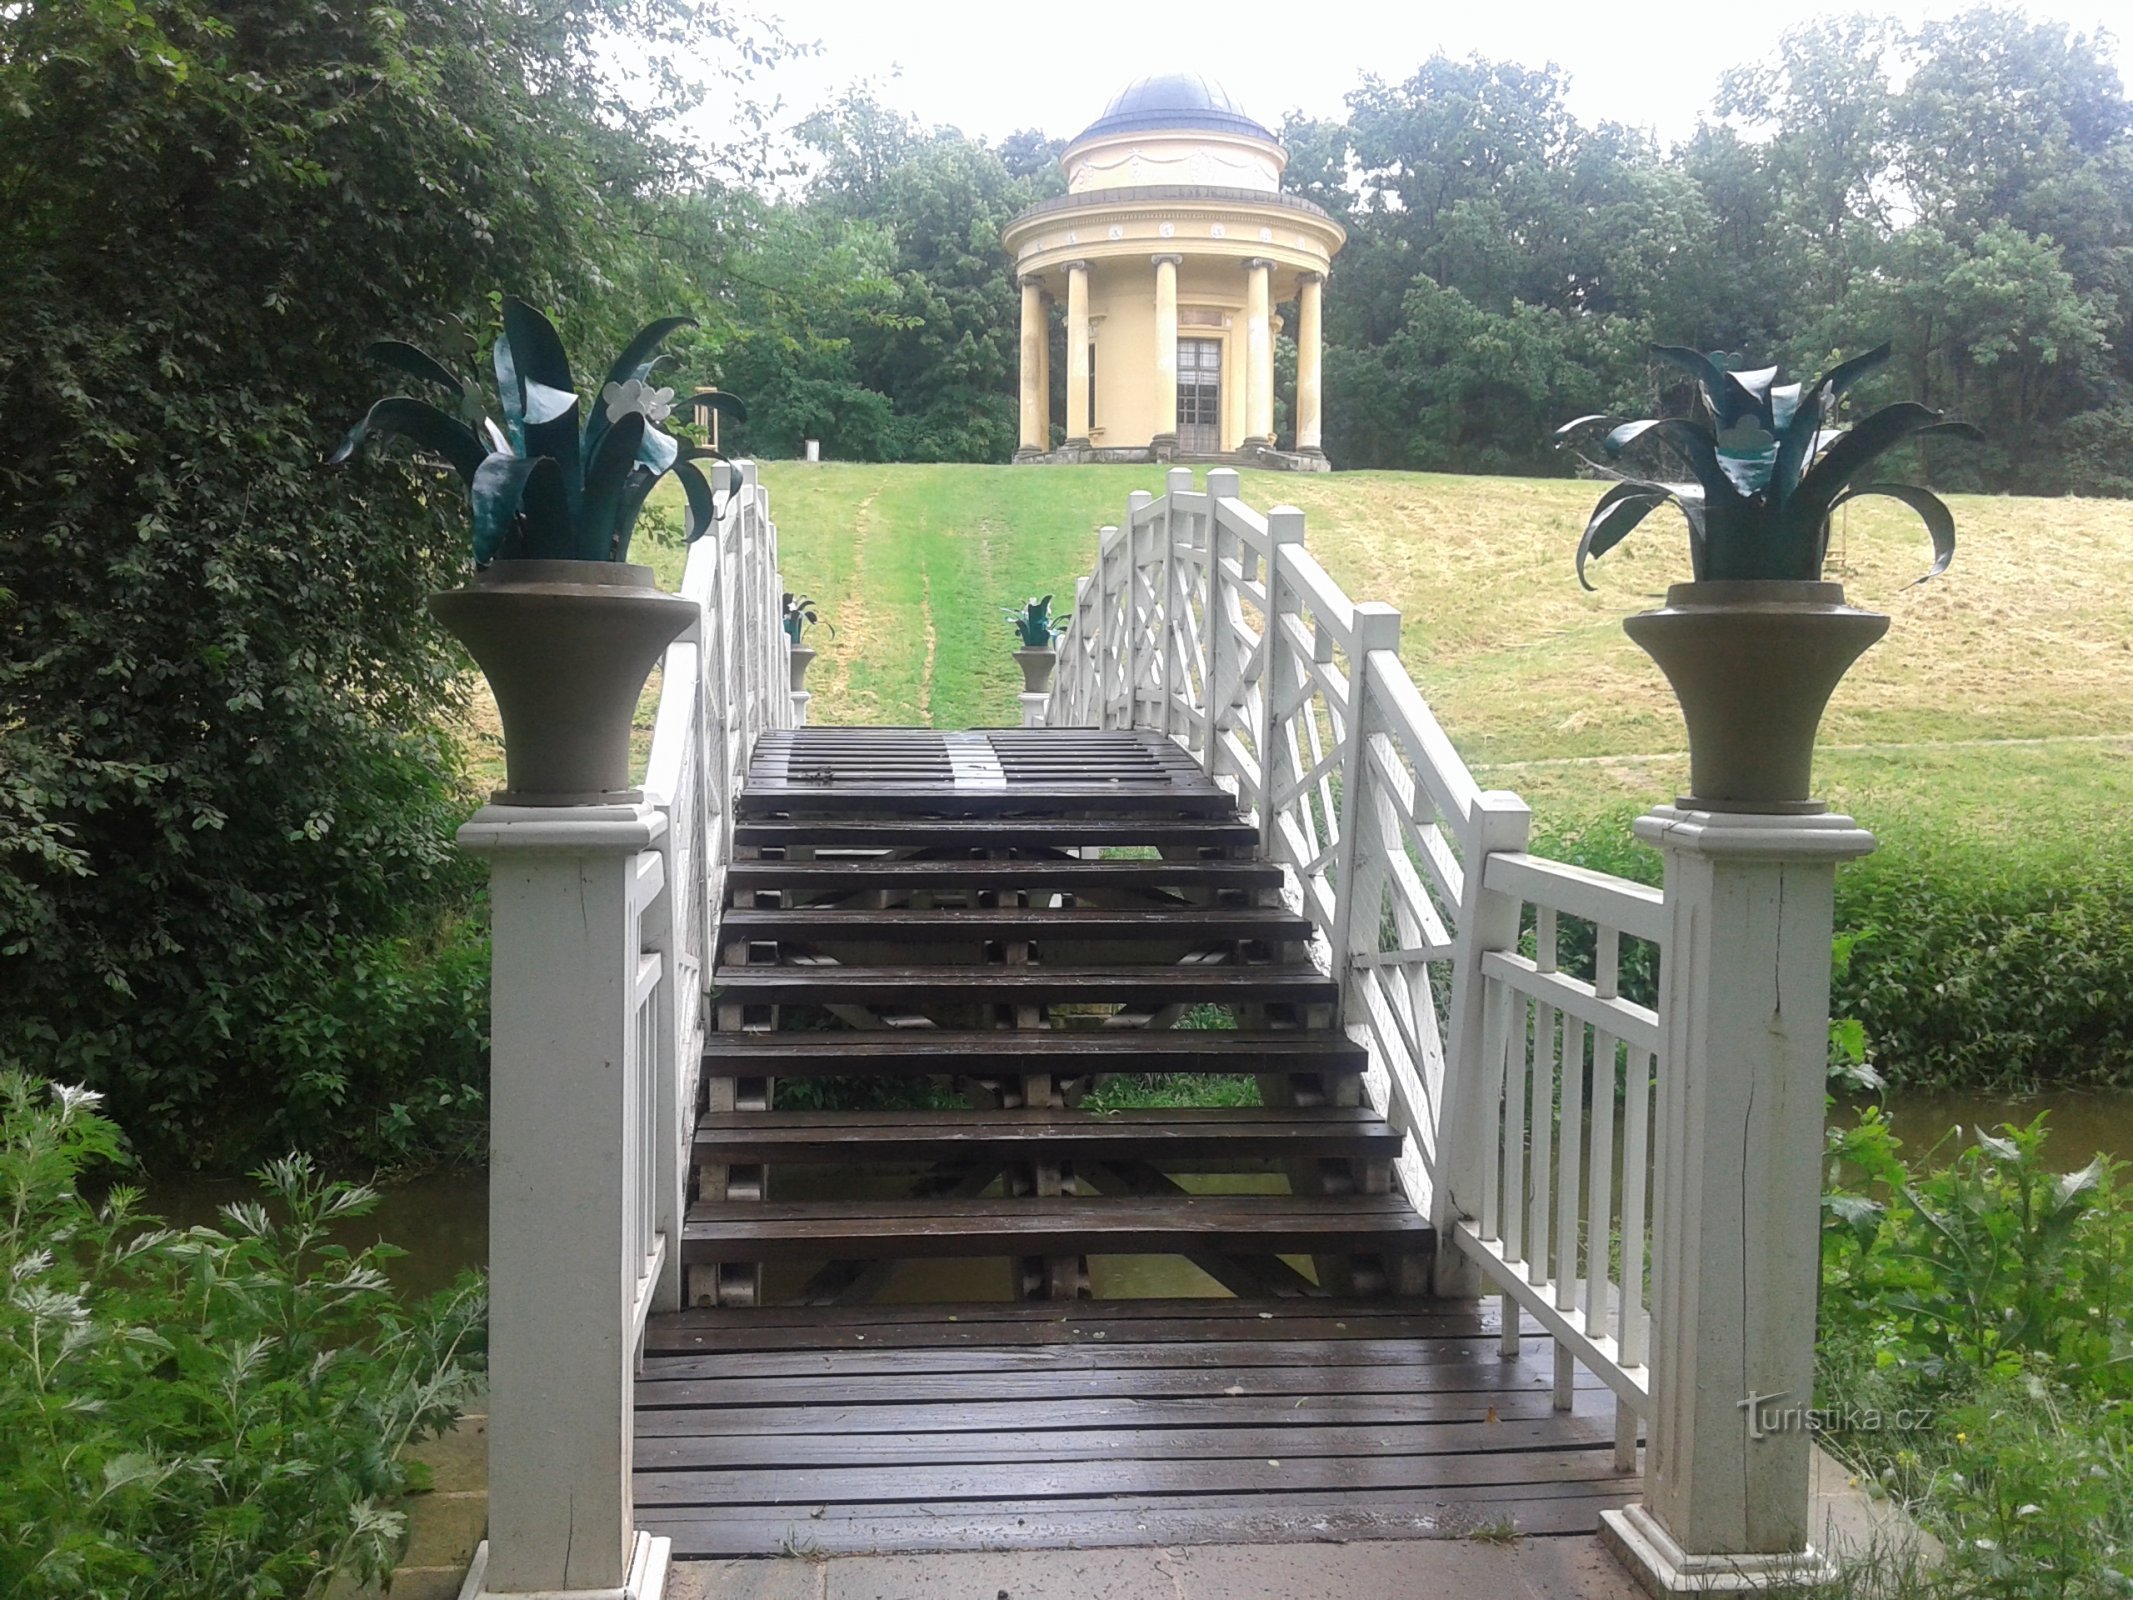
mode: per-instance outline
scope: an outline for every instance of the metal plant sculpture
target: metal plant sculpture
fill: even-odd
[[[1858,480],[1880,457],[1905,440],[1932,435],[1980,438],[1978,430],[1913,401],[1887,405],[1845,430],[1827,428],[1840,397],[1856,380],[1888,360],[1891,348],[1885,344],[1835,367],[1810,384],[1776,385],[1778,369],[1732,370],[1732,358],[1671,346],[1652,346],[1652,355],[1696,377],[1702,416],[1631,421],[1614,428],[1603,441],[1610,459],[1648,435],[1664,440],[1686,461],[1697,482],[1669,483],[1631,476],[1584,457],[1596,469],[1616,481],[1594,508],[1577,549],[1578,580],[1590,590],[1585,565],[1622,541],[1650,512],[1669,502],[1679,506],[1688,521],[1693,573],[1697,580],[1819,580],[1826,555],[1830,512],[1849,499],[1877,495],[1897,499],[1919,514],[1932,538],[1936,558],[1925,579],[1945,572],[1955,548],[1953,515],[1938,497],[1919,486]],[[1557,431],[1558,440],[1609,418],[1596,415],[1577,418]]]
[[[1017,633],[1024,649],[1048,649],[1065,630],[1054,623],[1050,613],[1051,595],[1030,598],[1021,609],[1003,609],[1003,615]]]
[[[711,486],[696,461],[726,458],[715,450],[688,447],[658,426],[674,410],[673,390],[650,387],[662,343],[695,319],[677,316],[654,321],[637,334],[614,362],[587,419],[560,337],[545,315],[521,300],[507,296],[493,358],[502,427],[489,416],[480,390],[416,347],[394,339],[373,342],[365,353],[451,394],[456,413],[408,395],[383,398],[347,433],[328,464],[345,464],[375,435],[397,435],[446,458],[466,484],[472,505],[474,565],[521,559],[626,562],[637,519],[653,486],[670,471],[680,481],[688,504],[687,538],[693,541],[714,526],[719,509]],[[746,408],[734,395],[708,390],[681,402],[746,420]]]
[[[834,626],[825,622],[820,614],[817,601],[812,597],[785,590],[782,594],[782,627],[793,644],[800,645],[805,627],[819,625],[828,627],[832,636],[836,633]]]

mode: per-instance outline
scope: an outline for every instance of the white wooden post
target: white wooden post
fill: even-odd
[[[637,857],[662,835],[666,819],[651,805],[604,807],[486,807],[459,832],[461,846],[489,859],[492,946],[488,1540],[480,1548],[466,1595],[654,1599],[664,1585],[670,1542],[635,1532],[631,1493],[633,1331],[631,1309],[638,1263],[627,1260],[626,1066],[641,945],[630,915]]]
[[[1241,479],[1235,468],[1210,469],[1206,478],[1207,506],[1205,548],[1208,573],[1205,596],[1206,724],[1207,747],[1202,761],[1211,777],[1222,776],[1222,738],[1231,726],[1238,689],[1234,637],[1230,615],[1231,597],[1225,585],[1223,560],[1226,542],[1234,542],[1235,535],[1224,535],[1219,508],[1224,500],[1236,501],[1241,495]]]
[[[1189,467],[1173,467],[1166,472],[1165,504],[1161,521],[1161,636],[1155,641],[1159,675],[1159,719],[1155,725],[1167,735],[1180,731],[1179,703],[1184,679],[1182,609],[1185,602],[1178,555],[1181,533],[1177,496],[1192,493],[1193,473]]]
[[[1132,727],[1132,668],[1135,652],[1136,621],[1134,596],[1136,583],[1134,517],[1154,499],[1147,491],[1133,491],[1128,498],[1128,520],[1123,538],[1116,526],[1106,525],[1099,530],[1099,567],[1110,585],[1112,564],[1118,564],[1117,583],[1105,591],[1103,616],[1102,705],[1098,726],[1106,728]],[[1115,709],[1122,694],[1126,700],[1123,720],[1114,721]]]
[[[1280,741],[1281,701],[1289,691],[1288,675],[1280,670],[1288,647],[1282,628],[1282,617],[1300,610],[1293,589],[1285,575],[1285,546],[1304,544],[1304,513],[1293,507],[1275,507],[1266,514],[1268,549],[1265,577],[1266,604],[1263,617],[1260,724],[1254,731],[1260,762],[1261,794],[1258,810],[1262,854],[1273,861],[1277,842],[1276,799],[1283,766],[1276,754]]]
[[[1517,948],[1520,904],[1515,897],[1485,889],[1487,859],[1492,853],[1524,851],[1530,837],[1531,812],[1522,798],[1505,791],[1481,791],[1458,830],[1462,891],[1455,932],[1443,1107],[1440,1119],[1437,1182],[1432,1195],[1432,1221],[1440,1240],[1448,1239],[1455,1220],[1481,1216],[1487,1152],[1495,1137],[1497,1108],[1490,1103],[1484,1044],[1486,985],[1480,965],[1486,952]],[[1435,1291],[1442,1296],[1473,1297],[1481,1292],[1480,1272],[1464,1251],[1446,1248],[1435,1252]]]
[[[685,858],[691,872],[701,871],[701,854],[682,848],[670,796],[647,793],[647,802],[659,807],[664,825],[652,846],[663,857],[662,892],[648,914],[643,946],[661,956],[665,974],[655,998],[658,1058],[653,1076],[655,1128],[650,1171],[644,1175],[653,1192],[654,1230],[671,1243],[680,1240],[685,1217],[689,1164],[683,1151],[693,1125],[693,1104],[684,1104],[684,1096],[692,1093],[684,1059],[683,1021],[689,1003],[681,992],[691,886],[680,871]],[[665,1250],[652,1292],[651,1311],[681,1310],[683,1285],[678,1247]]]
[[[1341,791],[1332,880],[1336,915],[1329,939],[1332,970],[1341,990],[1343,1022],[1350,1020],[1346,1001],[1352,978],[1351,952],[1358,940],[1366,940],[1373,953],[1377,948],[1380,894],[1357,895],[1367,864],[1357,860],[1366,809],[1364,799],[1367,782],[1366,706],[1370,676],[1367,660],[1372,652],[1388,651],[1397,656],[1401,626],[1401,612],[1382,602],[1360,602],[1354,606],[1354,636],[1348,659],[1349,699],[1341,764]]]
[[[1222,503],[1214,491],[1214,474],[1207,474],[1207,725],[1207,776],[1220,781],[1236,761],[1222,741],[1237,722],[1237,636],[1230,609],[1236,605],[1223,559],[1238,542],[1236,532],[1222,527]],[[1237,773],[1239,785],[1245,780]]]
[[[1636,835],[1663,853],[1669,932],[1662,972],[1660,1084],[1653,1245],[1652,1388],[1643,1503],[1604,1516],[1604,1535],[1648,1589],[1663,1594],[1826,1581],[1835,1571],[1810,1542],[1810,1462],[1821,1167],[1835,864],[1870,852],[1874,838],[1843,815],[1792,817],[1699,813],[1663,806],[1635,823]]]

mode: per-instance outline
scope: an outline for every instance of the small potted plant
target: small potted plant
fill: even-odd
[[[657,590],[652,569],[626,560],[637,520],[654,485],[670,471],[681,483],[689,509],[687,537],[693,541],[714,526],[719,508],[699,461],[719,453],[687,447],[658,426],[673,409],[673,391],[649,386],[664,340],[693,319],[670,317],[644,327],[614,363],[588,417],[556,330],[538,310],[508,297],[493,357],[502,426],[488,415],[480,390],[410,344],[380,340],[368,354],[449,394],[451,411],[407,395],[380,399],[342,441],[329,464],[347,463],[371,438],[395,434],[441,457],[458,472],[470,495],[474,573],[465,587],[431,596],[431,612],[466,645],[493,689],[504,729],[507,776],[498,804],[551,805],[635,802],[642,794],[629,786],[629,734],[636,703],[653,663],[700,614],[695,603]],[[712,391],[685,402],[745,418],[745,409],[730,395]]]
[[[788,591],[782,594],[782,626],[790,641],[790,689],[795,692],[804,691],[806,673],[817,653],[813,648],[804,646],[802,642],[805,627],[818,625],[827,626],[834,638],[835,627],[822,621],[817,600]]]
[[[1809,795],[1815,733],[1830,696],[1850,665],[1887,630],[1887,616],[1846,606],[1841,584],[1822,581],[1830,513],[1850,498],[1891,496],[1918,513],[1931,535],[1936,555],[1928,579],[1946,570],[1954,550],[1954,518],[1940,498],[1917,486],[1861,480],[1877,460],[1903,441],[1934,434],[1978,438],[1978,431],[1915,402],[1892,403],[1841,431],[1828,426],[1846,389],[1890,356],[1886,344],[1833,368],[1810,384],[1776,384],[1777,368],[1739,371],[1727,357],[1656,345],[1652,354],[1697,379],[1699,416],[1633,421],[1611,429],[1603,444],[1611,460],[1642,439],[1663,440],[1687,462],[1695,483],[1659,482],[1589,462],[1614,482],[1594,507],[1576,553],[1581,583],[1587,562],[1613,548],[1652,511],[1671,502],[1688,520],[1693,581],[1670,586],[1665,607],[1625,618],[1625,631],[1656,660],[1672,685],[1688,726],[1692,792],[1678,802],[1685,809],[1803,814],[1827,809]],[[1609,419],[1588,415],[1563,426],[1558,439]]]
[[[1051,595],[1030,598],[1020,609],[1004,609],[1003,615],[1015,631],[1020,647],[1013,653],[1024,675],[1026,693],[1046,694],[1056,663],[1055,641],[1064,630],[1054,623],[1050,610]]]

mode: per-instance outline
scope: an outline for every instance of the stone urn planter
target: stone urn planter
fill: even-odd
[[[1056,666],[1056,651],[1053,647],[1035,648],[1025,647],[1013,651],[1014,658],[1022,670],[1026,694],[1048,694],[1052,676]]]
[[[491,797],[498,804],[546,806],[637,802],[643,795],[630,785],[630,732],[637,704],[650,671],[665,648],[698,618],[697,603],[659,591],[650,567],[603,561],[503,560],[475,574],[465,587],[431,596],[431,613],[464,644],[486,676],[497,701],[504,732],[507,786]]]
[[[540,807],[640,802],[643,793],[630,785],[630,732],[639,695],[662,651],[702,615],[698,603],[659,591],[651,568],[627,562],[632,538],[650,486],[672,473],[688,505],[686,540],[702,537],[719,521],[718,495],[701,464],[718,452],[689,446],[659,427],[674,411],[674,390],[651,386],[661,342],[693,319],[669,317],[642,328],[614,361],[588,409],[554,325],[531,304],[506,295],[493,363],[504,427],[487,414],[487,396],[444,364],[399,340],[380,340],[367,348],[371,357],[451,396],[450,410],[403,394],[381,399],[345,436],[327,464],[349,464],[373,438],[399,436],[452,465],[469,493],[474,573],[464,587],[431,596],[431,613],[464,644],[491,684],[503,723],[507,779],[495,802]],[[745,422],[747,408],[732,395],[707,389],[681,404]]]
[[[1913,402],[1884,406],[1845,430],[1833,426],[1844,390],[1890,357],[1885,344],[1841,364],[1810,383],[1777,384],[1778,369],[1737,370],[1735,358],[1671,346],[1652,346],[1651,356],[1694,377],[1699,406],[1695,416],[1633,421],[1610,428],[1603,447],[1611,460],[1641,439],[1664,440],[1695,476],[1695,484],[1662,482],[1586,458],[1587,464],[1614,481],[1589,516],[1576,556],[1581,583],[1588,560],[1607,553],[1661,505],[1678,504],[1690,522],[1693,582],[1671,586],[1665,607],[1627,617],[1624,630],[1660,665],[1683,711],[1690,748],[1690,792],[1676,802],[1682,809],[1800,816],[1828,809],[1810,796],[1813,751],[1820,720],[1844,672],[1889,629],[1889,617],[1847,606],[1841,585],[1822,581],[1831,513],[1850,499],[1878,495],[1897,499],[1922,518],[1936,551],[1929,579],[1946,570],[1954,551],[1954,516],[1936,495],[1912,485],[1859,481],[1882,455],[1901,443],[1932,434],[1979,438],[1977,430]],[[1558,439],[1607,419],[1590,415],[1558,429]]]
[[[790,690],[797,693],[807,690],[805,680],[809,668],[818,653],[813,648],[794,643],[789,649],[790,675]]]
[[[1624,631],[1660,665],[1682,709],[1690,746],[1690,792],[1675,802],[1683,809],[1776,814],[1814,814],[1828,808],[1810,795],[1814,747],[1821,717],[1844,672],[1889,629],[1888,616],[1847,606],[1841,584],[1781,580],[1717,580],[1671,585],[1665,607],[1626,617]]]

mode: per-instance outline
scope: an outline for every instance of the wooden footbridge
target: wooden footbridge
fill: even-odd
[[[1582,1409],[1553,1410],[1552,1368],[1539,1344],[1509,1360],[1476,1308],[1407,1297],[1426,1288],[1431,1226],[1390,1180],[1402,1135],[1361,1100],[1366,1051],[1331,1024],[1339,990],[1309,959],[1312,923],[1280,902],[1281,877],[1225,792],[1168,739],[1133,732],[805,729],[762,736],[739,799],[705,1079],[711,1101],[694,1140],[701,1195],[683,1230],[682,1258],[711,1298],[770,1303],[654,1316],[635,1398],[639,1524],[694,1556],[773,1553],[796,1542],[826,1551],[1108,1544],[1501,1526],[1587,1531],[1636,1487],[1616,1469],[1605,1389],[1587,1388]],[[1092,1257],[1181,1256],[1236,1299],[1089,1301]],[[1086,1108],[1089,1091],[1119,1073],[1255,1082],[1259,1104],[1111,1112]],[[937,1110],[778,1110],[780,1088],[825,1078],[852,1089],[952,1084]],[[896,1262],[940,1256],[991,1263],[966,1275],[981,1303],[887,1304]],[[786,1294],[762,1292],[790,1260],[813,1270]],[[828,1167],[842,1198],[799,1199]],[[1192,1026],[1215,1006],[1237,1026]]]
[[[1398,616],[1349,601],[1302,549],[1299,514],[1253,514],[1223,472],[1134,500],[1079,590],[1053,695],[1025,698],[1022,729],[811,728],[787,683],[768,499],[749,481],[688,569],[706,626],[669,650],[644,804],[560,815],[490,808],[464,836],[496,861],[491,1534],[475,1593],[655,1595],[670,1557],[1500,1534],[1609,1534],[1652,1585],[1736,1586],[1820,1571],[1806,1528],[1804,1433],[1745,1448],[1734,1394],[1809,1386],[1796,1239],[1802,1136],[1811,1245],[1821,1077],[1805,1119],[1800,1049],[1781,1043],[1733,1088],[1681,1070],[1772,998],[1766,974],[1746,1012],[1728,1004],[1724,893],[1740,939],[1790,938],[1827,947],[1827,884],[1799,867],[1820,818],[1755,829],[1734,885],[1721,864],[1668,895],[1529,855],[1517,798],[1478,790],[1397,659]],[[1811,1023],[1828,975],[1780,971],[1782,1014]],[[1704,820],[1661,809],[1653,835],[1669,852],[1704,850]],[[1120,1078],[1159,1082],[1161,1105],[1106,1109]],[[1686,936],[1701,958],[1672,978]]]

